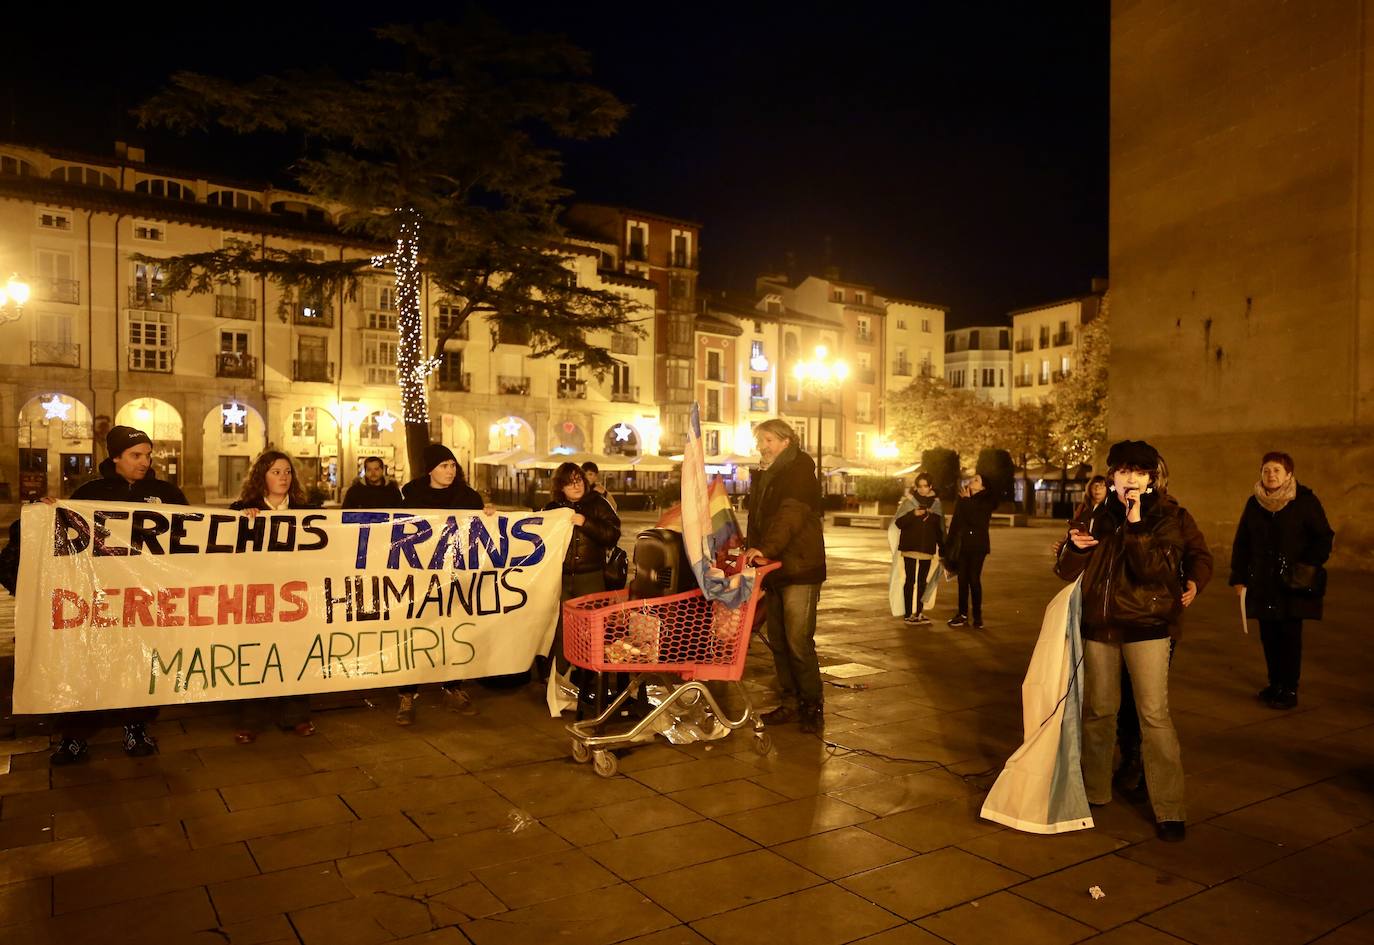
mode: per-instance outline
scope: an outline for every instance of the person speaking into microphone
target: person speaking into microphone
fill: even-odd
[[[1082,635],[1084,640],[1083,773],[1088,802],[1097,806],[1111,802],[1112,766],[1123,662],[1130,672],[1141,729],[1145,775],[1159,837],[1169,842],[1185,838],[1184,778],[1179,743],[1169,712],[1168,685],[1170,641],[1180,633],[1183,595],[1181,569],[1186,542],[1178,504],[1163,497],[1156,485],[1161,463],[1158,451],[1147,442],[1125,440],[1112,446],[1108,455],[1109,496],[1086,519],[1074,520],[1056,561],[1056,573],[1065,580],[1082,579]]]

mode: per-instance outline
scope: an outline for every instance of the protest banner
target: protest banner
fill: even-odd
[[[15,713],[45,713],[228,700],[409,685],[520,672],[552,644],[560,600],[562,563],[571,535],[571,510],[558,510],[530,515],[394,511],[297,510],[249,515],[221,509],[139,504],[63,501],[24,507],[16,623]]]

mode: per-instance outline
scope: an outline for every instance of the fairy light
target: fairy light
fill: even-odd
[[[397,208],[395,212],[401,218],[395,252],[388,257],[373,257],[373,266],[390,262],[394,269],[398,310],[399,340],[397,351],[398,382],[401,392],[402,414],[406,423],[429,423],[426,395],[426,378],[439,368],[439,358],[424,358],[422,344],[422,321],[419,303],[420,272],[419,267],[419,215],[412,209]]]

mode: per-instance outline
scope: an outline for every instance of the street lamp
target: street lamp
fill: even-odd
[[[30,298],[30,286],[20,278],[18,274],[14,272],[0,289],[0,323],[7,323],[16,321],[22,316],[24,306]]]
[[[849,368],[846,362],[839,360],[830,361],[828,349],[823,345],[817,345],[813,359],[800,361],[793,368],[794,375],[803,385],[815,391],[817,397],[818,417],[818,426],[816,450],[816,463],[818,475],[822,473],[823,441],[823,406],[825,394],[845,381],[849,375]]]

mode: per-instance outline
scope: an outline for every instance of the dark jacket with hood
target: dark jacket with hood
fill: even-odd
[[[378,485],[370,484],[359,478],[348,488],[341,504],[342,509],[393,509],[403,507],[403,497],[400,487],[393,481],[388,480]]]
[[[621,535],[621,524],[618,516],[605,499],[589,489],[578,502],[574,503],[565,498],[552,501],[543,507],[544,511],[567,508],[584,516],[584,525],[574,527],[569,547],[563,562],[563,574],[568,575],[601,571],[605,566],[607,555],[619,542]]]
[[[100,478],[89,480],[77,488],[70,497],[74,500],[132,502],[162,504],[189,505],[188,501],[180,489],[169,482],[159,479],[151,465],[142,480],[131,483],[116,472],[113,460],[108,457],[99,464]]]
[[[749,497],[748,547],[756,549],[766,558],[779,561],[782,565],[766,579],[765,586],[822,584],[827,577],[820,489],[813,459],[792,444],[775,458],[770,466],[754,477]]]
[[[1300,619],[1320,620],[1322,616],[1322,598],[1294,595],[1284,588],[1283,575],[1293,564],[1324,565],[1331,553],[1334,535],[1319,500],[1309,487],[1298,484],[1295,498],[1277,512],[1268,512],[1253,495],[1244,507],[1232,547],[1229,584],[1247,586],[1246,603],[1247,615],[1258,620]]]
[[[898,550],[902,552],[915,552],[932,555],[943,545],[945,530],[941,503],[934,494],[928,497],[913,493],[904,499],[893,522],[900,532]],[[916,509],[924,509],[928,513],[923,516],[916,515]]]
[[[959,555],[986,555],[990,553],[990,519],[999,502],[991,489],[985,489],[977,493],[957,500],[949,529],[949,545],[954,547]]]
[[[1114,493],[1094,513],[1088,523],[1075,523],[1073,527],[1084,530],[1084,525],[1099,544],[1080,551],[1070,540],[1062,544],[1054,572],[1067,582],[1082,577],[1082,634],[1085,639],[1111,643],[1130,643],[1181,636],[1182,563],[1185,549],[1181,510],[1174,500],[1153,491],[1142,496],[1141,522],[1128,523],[1126,508]]]
[[[402,489],[402,497],[401,507],[409,509],[425,509],[456,510],[461,509],[482,510],[485,504],[480,494],[461,479],[457,478],[447,488],[437,489],[431,486],[428,473],[407,483]]]

